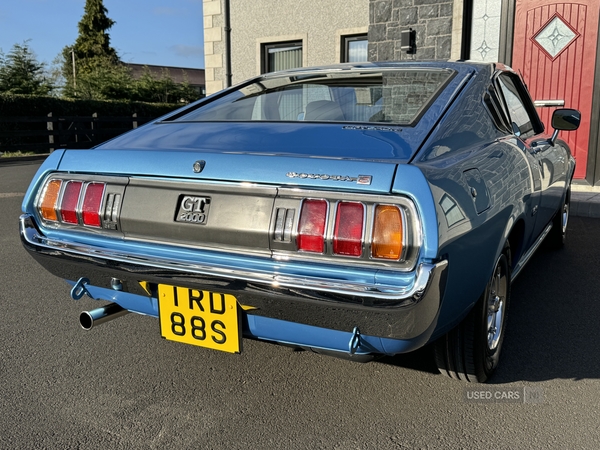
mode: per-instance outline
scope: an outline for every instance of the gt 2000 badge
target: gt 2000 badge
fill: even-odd
[[[178,208],[175,219],[176,222],[185,222],[206,225],[211,200],[210,197],[200,197],[184,195],[181,195],[178,204]]]

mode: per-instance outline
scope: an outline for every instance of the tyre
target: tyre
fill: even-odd
[[[482,383],[488,380],[498,366],[505,330],[506,320],[510,298],[510,249],[507,244],[502,253],[497,259],[493,273],[482,295],[474,307],[462,322],[454,329],[434,343],[434,350],[437,366],[440,373],[445,374],[453,378],[468,382]]]
[[[559,249],[564,246],[566,239],[567,228],[570,210],[570,205],[571,189],[569,187],[565,195],[561,210],[558,211],[553,220],[553,225],[546,239],[546,242],[549,247],[555,249]]]

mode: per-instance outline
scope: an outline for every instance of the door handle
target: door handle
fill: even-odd
[[[537,100],[533,102],[535,107],[561,107],[565,105],[565,101],[560,99],[556,99],[558,100]]]

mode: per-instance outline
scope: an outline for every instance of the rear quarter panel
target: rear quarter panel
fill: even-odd
[[[491,274],[495,262],[509,234],[519,221],[524,225],[523,240],[526,246],[530,244],[533,227],[530,211],[533,205],[531,176],[526,159],[518,147],[511,144],[509,138],[496,129],[483,102],[483,94],[489,80],[490,72],[483,71],[471,80],[440,122],[416,159],[415,164],[422,170],[430,186],[436,210],[439,242],[438,257],[449,261],[447,287],[434,338],[443,334],[459,323],[480,297]],[[513,260],[523,253],[522,247],[517,255],[513,254]]]

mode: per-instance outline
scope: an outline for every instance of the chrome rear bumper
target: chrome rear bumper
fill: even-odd
[[[232,258],[218,254],[195,253],[193,260],[188,252],[154,253],[134,244],[120,241],[113,247],[75,242],[65,238],[51,239],[41,233],[32,216],[25,214],[20,217],[20,231],[23,245],[39,263],[56,276],[74,281],[82,277],[88,278],[91,285],[110,288],[112,277],[122,281],[123,291],[148,298],[148,294],[138,283],[143,281],[153,284],[168,284],[234,294],[240,303],[255,308],[251,314],[347,332],[358,326],[362,332],[369,335],[399,339],[412,339],[433,331],[444,291],[447,268],[447,260],[433,264],[421,264],[410,277],[405,275],[402,282],[396,285],[375,283],[377,271],[372,271],[361,279],[357,271],[314,270],[310,275],[277,261],[252,261],[252,257]]]

